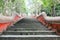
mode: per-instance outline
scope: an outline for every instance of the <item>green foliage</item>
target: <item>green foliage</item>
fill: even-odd
[[[46,14],[52,14],[53,13],[52,8],[58,4],[58,1],[56,0],[40,0],[44,3],[42,5],[44,10],[46,10],[44,11],[48,13]]]
[[[4,3],[4,1],[2,0],[0,0],[0,7],[3,7]]]
[[[0,0],[0,13],[3,12],[4,6],[4,1],[2,0]]]
[[[11,0],[13,2],[16,0]]]
[[[5,5],[6,2],[4,2],[4,0],[0,0],[0,12],[6,11],[4,9],[5,6],[8,6],[9,9],[12,13],[13,9],[12,8],[15,7],[15,9],[14,9],[16,12],[18,12],[18,13],[26,13],[27,11],[32,13],[36,13],[36,12],[38,13],[39,12],[42,11],[42,10],[45,11],[47,14],[51,14],[52,13],[52,8],[53,8],[53,6],[55,6],[56,13],[58,15],[60,14],[60,5],[58,0],[32,0],[32,5],[31,5],[31,8],[28,11],[27,8],[25,4],[25,0],[11,0],[11,2],[8,0],[9,2],[7,3],[7,5]],[[37,11],[39,11],[37,12]]]
[[[19,13],[23,13],[26,12],[25,2],[24,1],[26,0],[7,0],[8,2],[7,4],[6,1],[0,0],[0,10],[1,12],[3,7],[3,15],[5,13],[6,9],[10,12],[8,13],[13,13],[11,12],[15,11]],[[8,8],[6,8],[7,5]],[[15,9],[12,8],[15,7]],[[5,6],[5,4],[6,4],[6,5]]]
[[[30,12],[36,14],[34,13],[39,13],[41,10],[41,4],[42,4],[41,0],[32,0],[31,6],[32,5],[30,9]]]
[[[59,16],[60,16],[60,4],[57,4],[56,7],[55,11],[56,9],[56,15]]]
[[[16,12],[21,13],[22,13],[26,12],[25,1],[23,0],[15,0],[14,2],[16,9],[15,7]]]

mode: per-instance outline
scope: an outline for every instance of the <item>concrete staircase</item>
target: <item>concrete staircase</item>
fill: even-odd
[[[18,22],[13,26],[8,28],[7,31],[3,32],[2,36],[1,34],[0,36],[0,40],[59,40],[60,38],[60,36],[55,34],[55,32],[47,29],[45,26],[40,23],[35,19],[29,18],[25,18],[23,19]]]

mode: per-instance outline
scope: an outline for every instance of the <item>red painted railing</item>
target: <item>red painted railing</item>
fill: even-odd
[[[13,24],[22,19],[23,18],[20,16],[16,15],[14,19],[14,22],[2,23],[0,23],[0,33],[1,33],[6,30],[9,26],[13,25]],[[20,18],[21,18],[21,19],[20,19]]]
[[[42,15],[41,15],[37,17],[37,20],[43,24],[44,25],[56,32],[58,34],[60,34],[60,23],[56,23],[56,21],[52,22],[53,21],[46,21]]]

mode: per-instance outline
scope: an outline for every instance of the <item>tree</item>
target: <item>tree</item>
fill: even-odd
[[[3,12],[4,6],[4,1],[2,0],[0,0],[0,13]]]
[[[41,0],[43,3],[43,9],[45,9],[46,11],[47,12],[53,16],[55,16],[55,7],[58,3],[58,1],[56,0]],[[48,9],[49,10],[47,10],[47,9]]]
[[[21,13],[25,13],[26,11],[25,1],[23,0],[15,0],[14,2],[16,9],[15,7],[16,12]]]

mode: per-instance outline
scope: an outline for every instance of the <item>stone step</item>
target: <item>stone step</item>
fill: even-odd
[[[1,35],[0,38],[0,40],[60,40],[60,36],[56,35]]]
[[[49,30],[35,19],[30,19],[24,18],[26,19],[22,19],[19,23],[18,21],[13,27],[10,27],[7,29],[8,30],[2,33],[4,34],[0,35],[0,40],[60,40],[60,36],[56,35],[54,31]]]
[[[53,31],[7,31],[2,34],[6,35],[55,35],[55,32]]]
[[[27,37],[27,38],[30,37],[60,37],[60,36],[56,35],[0,35],[0,37],[22,37],[20,38]]]
[[[31,31],[36,31],[39,30],[37,31],[42,30],[46,30],[47,31],[49,29],[42,28],[44,29],[40,28],[10,28],[6,30],[8,31],[12,30],[10,31],[28,31],[26,30]]]

